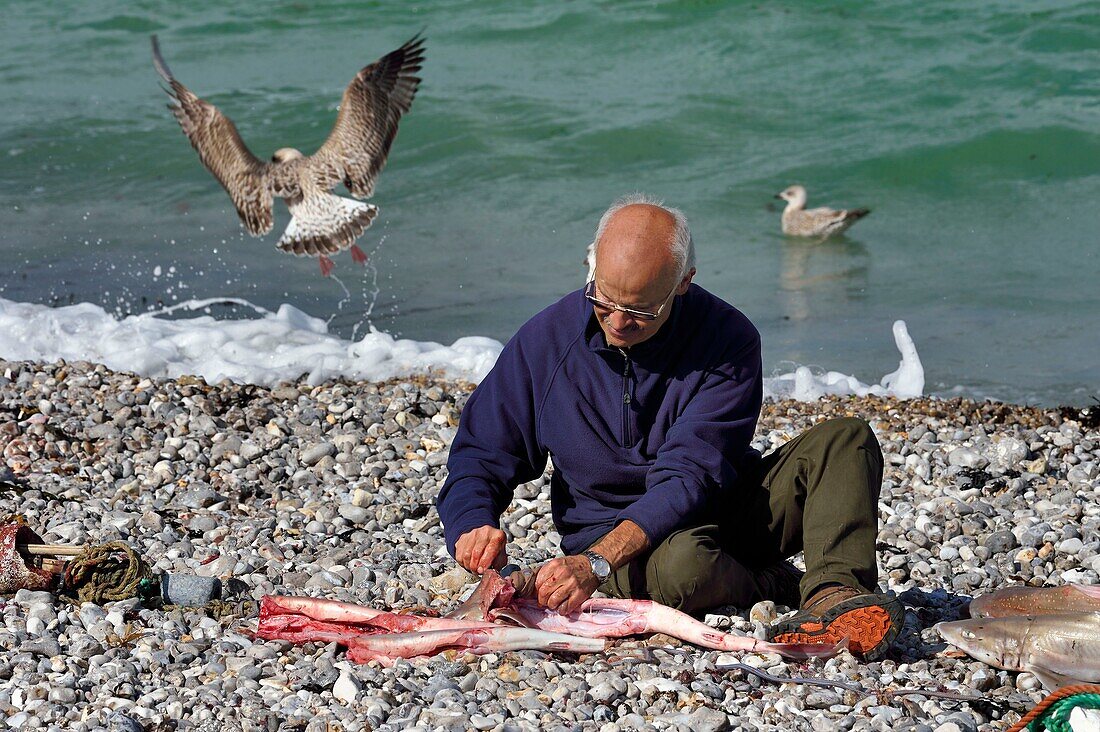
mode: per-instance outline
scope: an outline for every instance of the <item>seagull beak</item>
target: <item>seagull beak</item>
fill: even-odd
[[[775,194],[774,198],[781,200],[784,200],[782,194]]]

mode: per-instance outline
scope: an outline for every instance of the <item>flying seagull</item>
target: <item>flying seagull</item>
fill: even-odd
[[[245,145],[232,121],[214,106],[198,97],[173,76],[161,55],[156,35],[151,37],[155,69],[169,86],[164,89],[173,99],[169,106],[202,162],[227,191],[250,234],[257,237],[273,229],[273,197],[284,198],[293,217],[276,246],[281,250],[299,256],[317,256],[323,276],[328,276],[334,267],[330,255],[350,248],[353,260],[363,265],[367,257],[354,243],[378,214],[378,207],[328,193],[341,181],[356,199],[370,198],[394,138],[402,115],[409,110],[421,79],[416,76],[423,62],[423,38],[416,36],[396,50],[360,70],[344,92],[335,124],[324,144],[310,157],[293,148],[277,149],[269,162],[258,159]]]
[[[858,220],[870,213],[869,209],[864,208],[845,210],[836,210],[825,207],[806,210],[807,193],[802,185],[792,185],[775,196],[788,202],[782,216],[782,233],[793,236],[814,237],[823,238],[843,232]]]

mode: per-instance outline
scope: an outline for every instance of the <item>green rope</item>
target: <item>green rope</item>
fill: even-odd
[[[170,604],[162,602],[154,608],[167,612],[175,610],[201,612],[209,617],[220,621],[228,617],[247,617],[257,615],[260,604],[254,600],[228,600],[214,599],[200,606],[183,606]]]
[[[154,577],[149,567],[131,547],[119,540],[87,549],[68,563],[65,571],[62,592],[80,603],[91,602],[98,604],[138,597],[144,606],[169,611],[176,609],[185,610],[197,610],[217,620],[227,617],[256,615],[259,603],[250,599],[231,601],[217,599],[195,608],[186,608],[165,603],[160,598],[159,580]]]
[[[212,600],[202,606],[208,616],[219,621],[231,616],[248,617],[258,614],[259,604],[256,600],[247,599],[238,601]]]
[[[1049,732],[1073,732],[1068,720],[1074,708],[1100,709],[1100,694],[1084,693],[1068,696],[1057,700],[1046,710],[1028,724],[1027,728],[1033,732],[1041,732],[1045,729]]]
[[[79,603],[90,602],[100,604],[137,597],[140,580],[151,576],[150,568],[132,548],[123,542],[115,541],[87,549],[83,553],[69,561],[64,573],[63,592],[75,598]]]

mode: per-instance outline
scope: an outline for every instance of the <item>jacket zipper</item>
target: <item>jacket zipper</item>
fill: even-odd
[[[620,348],[619,351],[624,356],[622,411],[622,447],[629,447],[631,443],[629,424],[629,413],[631,401],[629,378],[630,376],[630,362],[628,354],[625,350]]]

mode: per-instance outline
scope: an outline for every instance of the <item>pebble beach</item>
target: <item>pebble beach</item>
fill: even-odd
[[[0,729],[55,730],[601,730],[933,730],[951,732],[1004,729],[1045,696],[1034,676],[998,670],[948,651],[931,625],[965,616],[969,597],[1012,584],[1097,583],[1100,570],[1100,428],[1073,411],[964,400],[827,397],[815,402],[767,401],[754,444],[767,452],[824,418],[858,415],[872,423],[887,461],[880,509],[879,580],[903,600],[908,613],[902,634],[886,660],[864,664],[845,652],[825,662],[789,663],[775,656],[722,654],[660,636],[619,640],[604,654],[571,656],[526,652],[481,656],[445,655],[382,666],[351,664],[338,646],[252,640],[257,600],[265,594],[309,595],[392,609],[452,609],[476,581],[447,556],[434,500],[445,477],[448,449],[471,384],[424,377],[374,382],[285,383],[272,388],[191,377],[149,378],[86,362],[0,362],[0,515],[21,514],[46,542],[77,545],[124,540],[157,571],[221,578],[226,602],[217,614],[186,608],[145,609],[135,600],[81,605],[47,592],[21,592],[0,599]],[[519,487],[504,519],[512,562],[536,563],[557,555],[546,476]],[[761,635],[772,608],[720,608],[704,620],[715,627]],[[863,687],[865,691],[766,681],[746,671],[718,668],[737,661],[776,676],[818,677]],[[918,690],[981,698],[965,702]]]

